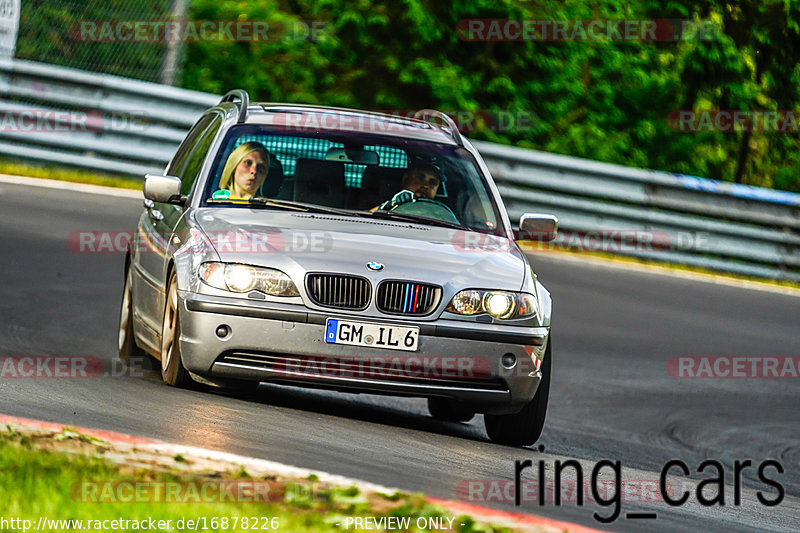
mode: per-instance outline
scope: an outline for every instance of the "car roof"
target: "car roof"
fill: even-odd
[[[281,127],[291,131],[315,132],[322,131],[360,132],[454,145],[458,144],[450,131],[429,122],[400,115],[344,108],[313,105],[266,102],[262,103],[249,103],[244,124],[267,125]]]

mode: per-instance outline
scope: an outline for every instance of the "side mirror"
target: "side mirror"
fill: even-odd
[[[146,175],[143,190],[145,198],[155,202],[179,205],[184,206],[187,199],[187,196],[181,194],[181,182],[180,178],[172,176],[156,175]]]
[[[553,215],[526,213],[521,216],[519,226],[519,234],[517,240],[529,240],[545,242],[554,240],[557,234],[558,222],[557,217]]]

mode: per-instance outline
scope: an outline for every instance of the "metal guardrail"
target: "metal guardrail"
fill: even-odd
[[[559,217],[561,233],[554,247],[585,248],[760,277],[800,281],[800,195],[688,176],[619,166],[483,142],[474,142],[488,164],[513,220],[530,211],[552,213]],[[204,110],[218,102],[220,96],[20,60],[0,61],[0,154],[23,159],[137,176],[162,171],[184,134]],[[67,109],[77,112],[69,115],[67,131],[24,131],[7,125],[28,112]],[[85,113],[84,129],[74,127]]]
[[[219,97],[205,93],[107,75],[21,60],[0,60],[0,111],[11,128],[0,125],[0,154],[20,157],[25,160],[38,161],[137,176],[153,172],[161,172],[187,131],[204,110],[218,102]],[[23,113],[44,112],[48,110],[72,110],[61,131],[27,131],[20,126]],[[82,113],[86,115],[85,129],[81,128]]]
[[[556,246],[591,248],[660,261],[685,264],[715,270],[778,279],[800,281],[800,195],[786,192],[721,182],[688,176],[626,167],[482,142],[474,142],[491,169],[512,219],[532,209],[557,215],[563,231]]]

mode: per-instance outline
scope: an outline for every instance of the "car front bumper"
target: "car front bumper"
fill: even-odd
[[[181,311],[181,352],[184,365],[191,373],[210,379],[240,379],[334,389],[343,391],[427,397],[447,397],[470,405],[478,412],[499,414],[517,411],[534,396],[541,378],[540,368],[549,332],[548,327],[526,327],[476,323],[442,319],[427,322],[350,314],[337,311],[319,312],[300,306],[179,292]],[[418,350],[414,352],[326,343],[324,339],[327,318],[393,325],[420,326]],[[227,327],[227,335],[220,337],[216,331],[223,325]],[[507,365],[512,354],[515,361],[513,366]]]

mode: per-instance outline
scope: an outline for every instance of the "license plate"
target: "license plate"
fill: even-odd
[[[417,351],[418,345],[419,327],[396,326],[356,322],[328,318],[326,325],[325,342],[329,343],[372,347],[408,351]]]

